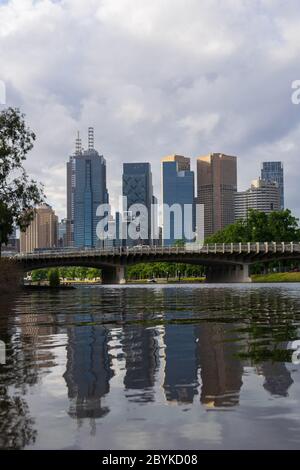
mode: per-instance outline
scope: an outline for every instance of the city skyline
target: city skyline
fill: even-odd
[[[69,154],[76,131],[93,125],[97,131],[95,146],[107,158],[110,198],[113,203],[121,188],[122,161],[149,161],[153,169],[154,193],[158,194],[159,161],[165,154],[176,153],[190,156],[220,151],[240,158],[238,169],[239,191],[247,189],[251,180],[256,178],[259,162],[282,160],[290,183],[286,190],[286,205],[299,217],[300,205],[297,191],[300,174],[297,164],[300,145],[299,107],[291,102],[292,82],[299,78],[297,62],[299,44],[297,22],[300,17],[300,5],[278,2],[241,2],[236,12],[227,8],[228,2],[190,1],[188,10],[179,1],[166,1],[164,10],[158,1],[137,3],[130,0],[97,3],[93,1],[36,2],[16,0],[0,4],[0,13],[2,21],[0,51],[3,65],[0,78],[6,85],[7,105],[20,107],[37,135],[36,145],[28,161],[28,170],[37,179],[45,182],[49,205],[55,207],[60,218],[64,218],[65,180],[65,157]],[[22,54],[20,43],[30,52]],[[210,24],[218,25],[217,31]]]
[[[113,203],[110,202],[111,187],[109,179],[105,177],[105,190],[107,194],[105,201],[109,203],[112,208],[112,215],[120,210],[120,195],[127,198],[127,208],[123,207],[125,212],[131,205],[142,201],[147,206],[158,203],[163,204],[163,183],[162,162],[179,162],[178,171],[188,170],[194,174],[194,192],[195,200],[199,200],[199,192],[202,184],[225,185],[225,190],[228,190],[227,184],[234,193],[246,192],[255,180],[261,180],[271,183],[276,183],[280,196],[280,208],[275,210],[289,208],[285,202],[285,180],[286,176],[283,162],[270,160],[258,162],[254,179],[248,179],[244,190],[239,190],[239,181],[237,172],[240,156],[230,156],[223,153],[213,151],[206,155],[200,156],[196,155],[190,156],[175,154],[170,154],[161,157],[159,162],[160,172],[158,180],[153,181],[152,170],[153,165],[149,162],[141,160],[127,161],[122,161],[121,184],[119,190],[115,195]],[[70,157],[66,164],[67,171],[65,188],[66,192],[65,216],[60,219],[74,219],[74,205],[72,192],[74,185],[74,162],[75,156],[88,156],[90,152],[99,155],[105,164],[106,174],[109,170],[109,163],[104,155],[100,155],[95,145],[94,127],[88,126],[86,134],[86,141],[88,145],[84,147],[82,139],[83,132],[78,130],[73,149],[69,153]],[[216,225],[228,225],[228,220],[220,221]],[[218,199],[222,200],[223,195],[219,194]],[[158,193],[154,192],[154,182]],[[219,176],[215,182],[216,172]],[[134,190],[135,194],[129,192]]]
[[[153,192],[151,163],[145,162],[123,162],[122,191],[120,195],[124,207],[115,207],[110,204],[108,186],[106,175],[106,159],[96,151],[94,140],[94,128],[88,126],[86,150],[82,144],[82,140],[78,130],[74,149],[66,163],[66,203],[67,217],[62,218],[59,224],[57,216],[56,240],[44,247],[102,247],[104,242],[99,236],[97,225],[101,218],[97,214],[101,205],[106,207],[104,214],[109,213],[109,223],[116,225],[115,243],[119,244],[119,217],[125,221],[127,212],[133,210],[136,204],[143,206],[147,210],[148,218],[147,226],[148,235],[133,241],[128,233],[122,243],[127,245],[161,243],[165,245],[172,245],[179,239],[198,242],[229,224],[246,217],[249,207],[269,213],[273,210],[280,210],[280,194],[284,195],[284,170],[282,162],[261,162],[261,168],[280,168],[280,182],[258,177],[251,182],[250,190],[237,191],[237,161],[238,157],[215,153],[195,158],[197,169],[196,174],[191,169],[191,158],[175,154],[161,158],[160,203]],[[162,241],[152,239],[151,231],[160,224],[162,231]],[[197,213],[201,204],[203,208],[203,220],[200,228]],[[181,206],[183,219],[179,221],[174,204]],[[33,251],[22,248],[30,228],[23,235],[21,251]],[[140,230],[144,231],[144,224],[141,218]],[[32,248],[42,248],[38,242]],[[60,237],[59,230],[65,234]],[[187,232],[194,234],[187,237]],[[52,209],[47,203],[45,207]],[[204,234],[199,236],[202,229]],[[134,218],[126,222],[131,223]],[[170,221],[165,224],[165,219]],[[281,181],[282,187],[278,187]],[[110,244],[112,239],[110,234]]]

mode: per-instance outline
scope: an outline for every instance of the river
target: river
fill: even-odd
[[[68,291],[38,292],[21,292],[12,299],[0,298],[0,339],[6,344],[6,364],[0,365],[0,449],[246,449],[285,449],[300,448],[300,366],[293,358],[289,343],[300,338],[300,284],[187,285],[104,286],[81,287]]]

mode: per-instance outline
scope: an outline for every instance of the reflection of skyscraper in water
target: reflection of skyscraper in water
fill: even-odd
[[[110,364],[110,358],[108,352],[108,333],[106,329],[100,326],[83,326],[81,327],[73,327],[68,330],[67,361],[66,371],[64,375],[68,390],[68,395],[71,401],[69,412],[70,416],[78,418],[99,418],[105,415],[109,412],[108,408],[102,407],[101,400],[109,391],[109,381],[113,375]]]
[[[258,369],[259,373],[261,373],[265,377],[265,381],[263,387],[272,395],[282,396],[284,397],[288,396],[288,391],[289,387],[293,384],[293,380],[290,373],[286,367],[285,363],[279,362],[263,362]]]
[[[235,357],[237,350],[233,338],[228,325],[224,324],[204,324],[196,328],[196,332],[198,337],[198,349],[199,365],[201,369],[201,376],[202,382],[200,402],[210,407],[220,407],[233,406],[239,404],[239,395],[242,383],[243,368],[239,359]]]
[[[146,401],[144,402],[154,401],[154,392],[155,374],[159,364],[159,358],[157,344],[155,337],[156,333],[155,329],[132,325],[123,327],[123,334],[122,345],[126,360],[126,373],[124,379],[124,385],[127,390],[138,390],[138,393],[129,393],[129,398],[133,401]]]
[[[166,362],[165,369],[165,378],[163,386],[165,391],[165,396],[168,401],[175,401],[183,403],[192,403],[194,398],[197,393],[198,382],[197,375],[196,345],[193,325],[166,325],[164,338],[165,346],[165,358]]]

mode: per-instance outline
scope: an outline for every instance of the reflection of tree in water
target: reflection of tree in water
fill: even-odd
[[[27,404],[24,398],[17,395],[13,396],[8,395],[8,387],[1,387],[0,392],[0,449],[22,449],[26,446],[36,441],[37,432],[34,428],[34,421],[30,416],[30,412]]]
[[[0,338],[6,343],[7,359],[6,364],[0,366],[0,448],[5,449],[21,449],[30,444],[34,443],[36,438],[37,432],[34,428],[34,420],[30,415],[30,411],[25,398],[27,391],[27,387],[36,383],[38,379],[38,369],[35,358],[35,349],[32,342],[22,334],[22,324],[19,323],[18,334],[12,320],[16,317],[14,301],[11,299],[1,300],[0,309]]]

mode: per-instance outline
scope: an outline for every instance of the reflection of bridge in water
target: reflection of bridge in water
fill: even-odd
[[[35,269],[64,266],[81,266],[98,268],[102,269],[103,284],[125,283],[125,266],[141,263],[168,262],[202,265],[207,267],[207,282],[250,282],[249,271],[249,266],[257,262],[266,263],[277,260],[295,260],[300,259],[300,243],[267,243],[245,243],[211,244],[200,247],[176,247],[142,246],[105,249],[74,249],[41,251],[34,253],[16,255],[14,259],[21,264],[24,271],[30,271]]]

